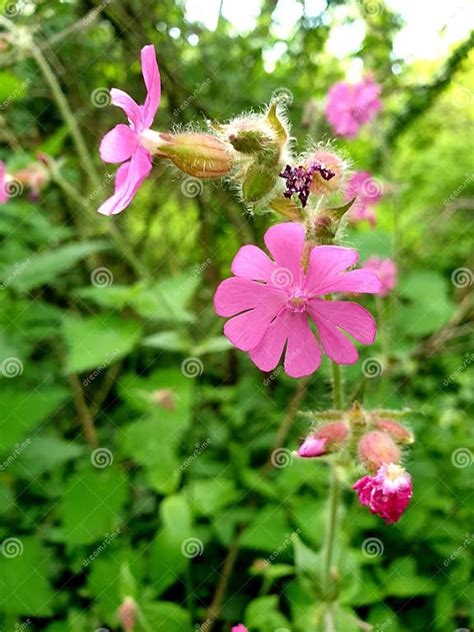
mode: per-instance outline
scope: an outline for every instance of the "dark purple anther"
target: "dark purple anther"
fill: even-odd
[[[310,187],[314,174],[318,171],[324,180],[328,181],[334,177],[335,173],[329,169],[325,168],[321,163],[313,163],[308,167],[300,166],[292,168],[290,165],[286,165],[284,171],[278,175],[286,180],[286,189],[283,196],[289,198],[295,193],[297,193],[303,207],[305,207],[310,193]]]

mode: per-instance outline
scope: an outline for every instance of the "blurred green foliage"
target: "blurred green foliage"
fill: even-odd
[[[3,2],[3,14],[32,34],[58,80],[98,168],[100,186],[91,185],[51,90],[23,43],[0,36],[2,68],[0,72],[0,155],[10,172],[29,163],[40,150],[56,158],[60,176],[32,203],[25,194],[0,207],[1,332],[0,471],[0,557],[1,629],[84,632],[99,629],[120,630],[117,608],[130,595],[143,612],[135,630],[185,632],[204,623],[226,560],[235,556],[215,630],[243,620],[252,632],[314,631],[320,607],[314,591],[325,519],[327,466],[289,458],[285,467],[263,469],[298,385],[278,371],[270,377],[259,373],[246,356],[229,348],[212,307],[212,294],[240,244],[259,241],[271,215],[247,216],[230,191],[210,184],[191,196],[182,178],[159,162],[130,208],[114,219],[94,215],[94,210],[110,191],[110,169],[99,162],[97,149],[101,136],[124,117],[92,96],[115,86],[142,100],[139,49],[148,42],[156,45],[164,92],[154,128],[162,130],[204,125],[205,118],[223,121],[247,109],[258,110],[278,88],[292,93],[289,117],[297,143],[324,141],[332,137],[323,117],[324,96],[332,83],[344,76],[346,61],[336,60],[324,48],[340,7],[347,8],[347,21],[364,20],[367,32],[360,50],[355,52],[383,87],[384,112],[356,141],[334,143],[360,169],[370,169],[385,186],[375,231],[362,226],[344,233],[343,242],[359,247],[362,259],[375,255],[395,258],[401,279],[395,295],[384,301],[365,301],[379,319],[379,341],[360,356],[383,361],[383,375],[365,378],[360,363],[344,370],[345,388],[369,406],[409,407],[417,441],[407,461],[416,489],[410,508],[399,524],[388,528],[358,505],[348,481],[337,556],[341,585],[338,631],[357,630],[356,616],[383,632],[452,631],[474,626],[472,571],[472,475],[473,435],[469,412],[473,399],[470,294],[474,265],[472,243],[474,105],[471,40],[443,61],[408,64],[392,55],[392,43],[402,21],[379,2],[374,13],[361,3],[332,2],[319,17],[302,16],[284,41],[285,49],[271,72],[265,69],[265,53],[282,43],[272,18],[277,1],[265,0],[253,31],[240,35],[222,16],[215,32],[185,20],[181,2],[142,3],[138,1]],[[311,381],[299,408],[321,410],[331,405],[328,367],[326,363]],[[110,222],[119,228],[148,273],[143,279],[109,233]],[[284,445],[292,451],[307,429],[306,419],[296,417]],[[372,536],[382,543],[382,553],[366,556],[362,543]]]

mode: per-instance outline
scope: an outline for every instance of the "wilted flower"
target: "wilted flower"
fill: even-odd
[[[374,180],[372,174],[368,171],[358,171],[348,181],[345,192],[345,197],[348,201],[356,197],[358,197],[351,211],[350,217],[352,221],[357,222],[365,220],[372,226],[376,225],[375,206],[379,201],[382,193],[380,184]]]
[[[357,136],[360,127],[370,121],[382,107],[382,103],[379,98],[382,88],[368,75],[363,81],[355,84],[349,84],[345,82],[339,82],[330,87],[326,108],[326,116],[333,129],[334,133],[349,139]]]
[[[336,292],[375,293],[380,290],[380,284],[374,272],[367,270],[346,270],[357,262],[359,256],[356,250],[334,246],[316,246],[310,251],[307,272],[301,263],[305,246],[305,229],[299,223],[283,223],[271,227],[264,236],[265,243],[274,260],[270,259],[262,250],[252,245],[245,245],[238,252],[231,265],[234,277],[224,280],[217,288],[214,299],[216,314],[230,318],[224,326],[224,334],[238,349],[248,352],[253,362],[263,371],[271,371],[277,366],[286,344],[284,367],[287,374],[293,378],[309,375],[319,368],[321,360],[320,346],[310,326],[311,320],[316,326],[322,347],[327,356],[339,364],[354,364],[359,355],[353,343],[342,333],[341,328],[362,344],[372,344],[376,334],[375,321],[367,310],[353,302],[324,300],[324,296]]]
[[[318,457],[339,450],[345,442],[349,434],[349,428],[342,422],[327,423],[323,425],[314,432],[307,436],[297,452],[298,456],[306,458]]]
[[[286,165],[285,170],[278,175],[286,180],[286,189],[283,195],[288,198],[297,193],[303,208],[306,206],[314,178],[318,175],[323,181],[329,181],[335,177],[335,173],[326,167],[322,163],[316,162],[311,162],[306,166],[301,165],[297,167],[293,167]]]
[[[7,202],[9,197],[8,193],[7,184],[7,174],[5,164],[0,160],[0,203],[2,204]]]
[[[121,90],[113,88],[111,92],[112,103],[124,110],[129,120],[129,125],[119,124],[107,133],[102,140],[100,147],[100,154],[103,161],[113,163],[124,163],[117,169],[114,194],[99,207],[98,212],[107,215],[113,215],[121,212],[129,205],[141,184],[150,173],[152,167],[151,154],[143,147],[141,136],[151,125],[159,105],[161,94],[160,78],[154,46],[148,45],[141,50],[142,73],[147,90],[147,95],[143,105],[139,105],[126,93]]]
[[[352,488],[357,491],[359,499],[362,505],[369,507],[371,512],[378,515],[385,520],[386,524],[394,523],[398,521],[403,513],[406,509],[412,496],[412,484],[410,475],[406,472],[404,468],[395,463],[389,463],[380,466],[375,476],[365,476],[354,484]]]
[[[397,266],[395,262],[390,259],[381,259],[377,257],[372,257],[362,264],[362,268],[371,269],[375,271],[382,285],[382,289],[379,293],[380,296],[386,296],[396,286],[397,278]]]

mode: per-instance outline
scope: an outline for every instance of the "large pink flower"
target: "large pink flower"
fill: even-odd
[[[349,84],[345,82],[338,82],[330,88],[326,105],[326,118],[331,125],[335,134],[348,138],[353,138],[357,136],[360,127],[370,121],[382,107],[382,103],[379,98],[382,88],[368,75],[363,81],[355,84]]]
[[[321,349],[309,323],[315,323],[321,345],[326,355],[338,364],[354,364],[359,355],[353,343],[342,333],[341,328],[362,344],[370,344],[375,340],[376,328],[374,320],[367,310],[353,302],[324,300],[324,296],[335,292],[378,293],[382,285],[372,270],[345,270],[357,262],[359,256],[356,250],[334,246],[317,246],[311,250],[307,273],[301,265],[305,235],[304,227],[297,223],[283,223],[271,227],[264,236],[265,243],[274,260],[270,259],[261,249],[252,245],[243,246],[233,260],[231,270],[235,276],[223,281],[216,290],[214,303],[217,314],[223,317],[231,317],[224,326],[224,334],[237,349],[248,352],[253,362],[263,371],[271,371],[277,366],[286,344],[284,367],[287,374],[292,377],[306,376],[318,369],[321,361]]]
[[[146,100],[143,105],[139,105],[126,93],[121,90],[113,88],[111,92],[112,103],[123,109],[129,120],[129,125],[119,124],[107,133],[102,140],[100,147],[100,154],[103,161],[111,163],[124,163],[117,169],[114,194],[99,207],[98,212],[108,216],[119,213],[129,205],[141,184],[150,173],[152,166],[151,154],[141,145],[141,134],[150,128],[159,105],[161,93],[160,78],[154,46],[149,44],[141,50],[141,58],[142,72],[147,90]]]
[[[353,487],[358,493],[359,499],[362,505],[368,506],[372,513],[379,515],[388,524],[397,522],[407,507],[412,496],[412,484],[410,475],[399,465],[392,463],[388,463],[380,466],[377,472],[374,476],[365,476],[354,484]]]
[[[375,179],[369,171],[360,171],[353,174],[347,183],[345,194],[345,199],[348,201],[356,197],[356,201],[350,211],[350,219],[355,222],[366,220],[370,225],[375,226],[376,222],[375,206],[380,200],[382,193],[382,187],[379,181]]]
[[[9,197],[8,193],[7,180],[7,174],[5,164],[0,160],[0,204],[6,203]]]
[[[395,262],[390,259],[381,259],[377,257],[372,257],[362,264],[362,267],[366,269],[371,269],[375,271],[382,285],[382,289],[379,293],[380,296],[387,296],[391,290],[393,290],[397,282],[397,266]]]

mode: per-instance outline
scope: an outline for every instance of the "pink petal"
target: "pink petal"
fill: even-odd
[[[142,122],[142,115],[140,107],[127,93],[119,89],[114,88],[110,90],[111,100],[113,104],[123,109],[127,116],[132,126],[136,131],[140,131],[144,129]]]
[[[289,313],[286,311],[277,316],[269,326],[257,346],[251,349],[249,353],[250,357],[259,369],[263,371],[271,371],[277,366],[283,353],[283,349],[288,337],[290,324]]]
[[[103,138],[100,145],[100,153],[101,159],[105,162],[112,163],[123,162],[129,159],[134,152],[138,145],[138,140],[136,135],[128,125],[119,124],[107,133]]]
[[[308,310],[310,314],[317,326],[321,344],[325,353],[330,359],[339,364],[352,364],[356,362],[358,358],[358,353],[353,343],[342,333],[338,329],[336,323],[327,320],[321,312],[314,308],[311,301],[308,306]]]
[[[346,331],[358,341],[363,344],[373,344],[376,334],[376,324],[374,318],[367,310],[357,303],[345,301],[327,301],[313,298],[310,302],[310,308],[311,314],[316,313],[320,318],[325,320],[328,327],[332,325],[341,328]]]
[[[113,195],[101,205],[97,212],[106,215],[112,215],[120,213],[129,205],[136,193],[142,183],[151,171],[152,165],[149,155],[143,148],[138,147],[129,162],[123,164],[116,172],[115,187],[115,191]]]
[[[269,281],[276,268],[275,264],[268,257],[261,249],[253,245],[244,245],[237,253],[232,263],[231,268],[232,273],[236,276],[251,280],[262,281]]]
[[[310,327],[307,315],[304,313],[292,313],[291,317],[288,341],[284,361],[285,372],[291,377],[297,378],[310,375],[319,368],[321,361],[321,353],[319,345]]]
[[[243,351],[249,351],[258,345],[276,315],[278,310],[272,309],[271,305],[263,304],[257,308],[240,314],[228,320],[224,326],[224,333],[229,340],[234,346]]]
[[[298,456],[305,458],[311,458],[320,456],[326,453],[325,449],[325,445],[327,442],[327,438],[317,438],[310,434],[304,441],[299,448],[297,452]]]
[[[161,92],[161,87],[160,76],[156,58],[155,49],[153,45],[148,45],[142,48],[141,57],[142,72],[147,90],[147,96],[144,104],[141,108],[144,127],[149,128],[153,122],[154,118],[160,102]]]
[[[332,283],[328,283],[324,288],[324,294],[336,292],[367,293],[378,294],[383,288],[382,284],[375,271],[364,269],[359,269],[343,273],[334,279]]]
[[[221,282],[216,291],[214,298],[214,304],[216,313],[220,316],[226,317],[233,316],[246,310],[258,307],[268,307],[276,314],[283,305],[286,299],[286,293],[278,288],[237,277],[231,277]]]
[[[296,284],[300,282],[302,275],[301,259],[303,253],[305,232],[304,227],[300,224],[292,222],[278,224],[273,226],[265,233],[264,240],[267,247],[276,262],[278,268],[291,272],[292,281]]]
[[[8,196],[6,176],[7,174],[5,164],[0,160],[0,203],[6,203],[8,200],[9,196]]]
[[[332,292],[331,288],[333,283],[337,279],[339,274],[358,261],[359,255],[357,251],[349,248],[334,246],[318,246],[313,248],[311,252],[306,281],[306,285],[307,291],[319,295],[323,295]]]

